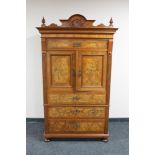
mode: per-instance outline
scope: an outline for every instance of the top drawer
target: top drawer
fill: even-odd
[[[48,39],[47,42],[47,50],[51,50],[57,48],[64,48],[62,49],[67,48],[101,48],[106,50],[107,48],[107,40],[95,39]]]

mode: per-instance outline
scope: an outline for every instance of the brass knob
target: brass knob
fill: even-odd
[[[76,96],[73,96],[72,99],[75,100],[76,98]]]
[[[75,96],[75,99],[78,100],[81,98],[79,96]]]
[[[76,95],[77,96],[73,96],[72,99],[75,100],[79,100],[80,98],[80,97]]]
[[[81,111],[77,109],[76,108],[75,113],[79,113]]]

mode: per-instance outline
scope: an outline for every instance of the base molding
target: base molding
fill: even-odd
[[[109,122],[129,122],[129,118],[109,118]],[[44,118],[26,118],[26,122],[44,122]]]
[[[76,133],[69,134],[63,133],[55,134],[57,133],[51,134],[53,133],[49,134],[45,134],[44,132],[44,136],[46,139],[51,138],[108,138],[109,136],[109,134],[94,133],[88,134],[89,133],[85,133],[75,134]]]

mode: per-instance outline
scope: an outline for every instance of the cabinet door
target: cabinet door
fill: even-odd
[[[74,51],[52,51],[47,53],[47,85],[49,94],[52,91],[73,91],[74,86],[73,85],[74,81],[73,77],[74,72],[73,67],[74,69]]]
[[[102,91],[102,92],[106,90],[106,79],[107,57],[107,53],[103,51],[79,51],[77,52],[76,67],[77,71],[76,78],[76,87],[78,91]]]

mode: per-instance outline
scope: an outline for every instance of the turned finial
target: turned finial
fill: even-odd
[[[42,21],[42,26],[41,24],[42,27],[47,26],[45,24],[45,20],[43,16]]]
[[[112,16],[109,22],[110,23],[109,26],[113,26],[113,21]]]

